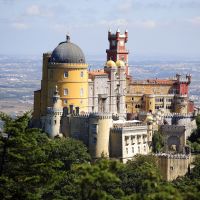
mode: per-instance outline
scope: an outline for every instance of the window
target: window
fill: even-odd
[[[129,137],[127,136],[125,136],[125,144],[126,146],[129,145]]]
[[[146,145],[144,145],[144,152],[146,152]]]
[[[131,136],[131,143],[134,144],[135,144],[135,136]]]
[[[126,152],[128,155],[128,148],[126,148]]]
[[[67,104],[67,99],[64,99],[63,103],[64,101],[64,104]]]
[[[116,46],[116,41],[114,40],[111,41],[112,46]]]
[[[120,46],[124,46],[124,41],[122,40],[120,40],[119,44]]]
[[[80,77],[83,78],[84,74],[83,70],[82,72],[81,70]]]
[[[97,142],[97,138],[95,136],[93,139],[93,144],[96,144]]]
[[[64,96],[67,96],[68,94],[68,89],[66,87],[64,90]]]
[[[134,153],[134,147],[132,147],[132,153]]]
[[[93,134],[97,134],[97,128],[98,128],[97,124],[92,124],[91,127],[91,133]]]
[[[84,93],[84,91],[82,87],[80,90],[80,96],[82,97]]]
[[[140,153],[140,146],[138,146],[138,153]]]
[[[64,74],[64,78],[67,78],[68,76],[68,71],[65,71]]]

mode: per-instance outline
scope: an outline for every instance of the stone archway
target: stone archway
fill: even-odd
[[[172,136],[168,137],[167,141],[167,145],[168,151],[175,152],[179,152],[180,146],[180,138],[176,136]]]

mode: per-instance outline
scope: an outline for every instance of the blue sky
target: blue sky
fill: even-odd
[[[51,51],[56,47],[58,43],[64,40],[66,33],[70,33],[72,41],[80,46],[87,56],[96,55],[105,56],[105,50],[108,46],[107,36],[107,32],[110,27],[113,32],[119,27],[122,32],[127,28],[129,32],[128,48],[130,51],[130,57],[138,56],[167,57],[200,58],[200,0],[100,0],[6,0],[0,0],[0,54],[32,54],[40,55],[44,52]]]

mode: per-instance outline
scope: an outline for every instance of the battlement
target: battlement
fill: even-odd
[[[52,52],[45,52],[47,53],[43,53],[43,55],[44,57],[49,56],[51,56]]]
[[[51,107],[47,107],[47,114],[58,114],[62,115],[63,113],[63,109],[59,109]]]
[[[105,119],[112,119],[112,114],[108,113],[91,112],[87,112],[89,113],[82,113],[84,114],[80,113],[80,114],[75,113],[71,114],[72,117],[83,118],[90,118]]]
[[[139,126],[143,127],[147,125],[141,122],[131,122],[125,121],[120,123],[118,122],[114,122],[113,124],[113,128],[118,128],[133,127],[139,127]]]
[[[177,154],[163,153],[158,153],[153,155],[156,155],[154,156],[161,157],[171,159],[190,159],[190,154]]]
[[[96,112],[98,113],[93,112],[95,113],[90,113],[90,116],[88,117],[92,118],[103,119],[112,119],[112,114],[108,113],[102,113]]]
[[[174,132],[172,133],[176,132],[178,134],[182,134],[182,132],[184,132],[186,128],[184,127],[186,126],[176,125],[161,125],[161,130],[165,132],[172,131]]]
[[[192,118],[195,116],[193,114],[189,114],[183,113],[184,114],[178,113],[166,113],[164,116],[164,118],[170,118],[175,117],[180,119],[187,118]]]
[[[70,115],[73,117],[80,118],[89,118],[90,113],[87,113],[81,114],[74,113]]]
[[[49,68],[59,67],[62,68],[68,67],[71,68],[76,68],[74,69],[79,68],[83,68],[84,69],[88,67],[88,64],[84,63],[62,63],[50,62]]]
[[[120,32],[119,27],[115,33],[110,32],[112,31],[110,29],[108,32],[108,40],[114,39],[113,38],[118,40],[120,38],[124,38],[126,43],[128,39],[128,32],[126,29],[123,34]]]

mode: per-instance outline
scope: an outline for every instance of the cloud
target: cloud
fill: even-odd
[[[50,17],[54,15],[53,11],[48,8],[39,6],[40,5],[31,5],[25,9],[27,10],[25,11],[26,15],[33,16],[49,17]]]
[[[13,22],[11,25],[12,27],[18,30],[25,30],[29,28],[30,27],[26,24],[22,22]]]
[[[200,8],[200,1],[198,0],[150,0],[152,1],[148,0],[121,0],[118,7],[118,10],[121,11],[128,12],[137,9],[137,10],[141,8],[144,9],[164,9],[181,8],[192,9],[196,9]]]

